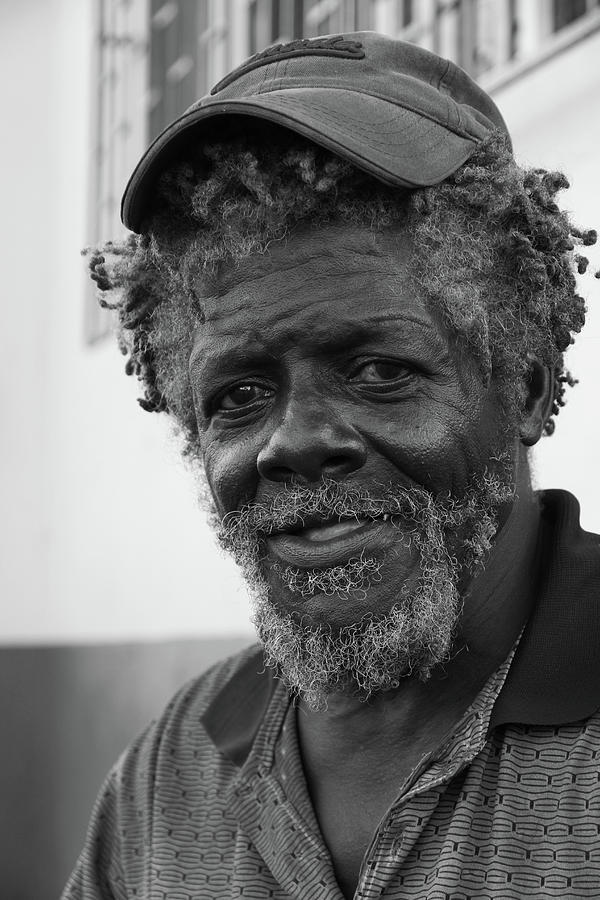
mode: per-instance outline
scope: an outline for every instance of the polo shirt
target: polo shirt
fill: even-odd
[[[364,856],[356,899],[486,900],[490,898],[600,898],[600,538],[580,530],[578,501],[564,492],[553,491],[542,494],[543,568],[536,605],[517,645],[434,753],[425,757],[402,785]],[[284,686],[263,668],[261,651],[251,647],[184,686],[163,714],[129,747],[109,775],[95,806],[84,849],[63,896],[65,900],[269,898],[276,900],[341,900],[342,896],[308,796],[296,734],[295,709]]]

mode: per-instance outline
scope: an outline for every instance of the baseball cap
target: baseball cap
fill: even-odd
[[[509,133],[499,110],[486,92],[461,68],[422,47],[373,32],[355,32],[293,41],[272,46],[249,58],[219,82],[209,94],[193,104],[155,139],[136,167],[125,189],[121,210],[123,223],[132,231],[141,231],[161,172],[173,161],[225,132],[246,131],[257,121],[289,129],[328,149],[387,184],[408,188],[436,185],[458,169],[494,129]]]

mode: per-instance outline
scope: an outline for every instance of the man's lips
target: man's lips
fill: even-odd
[[[300,568],[323,568],[343,564],[352,558],[373,556],[388,548],[398,537],[397,532],[387,516],[376,519],[361,518],[338,521],[322,521],[315,524],[308,524],[299,530],[276,533],[266,537],[267,548],[282,563]]]

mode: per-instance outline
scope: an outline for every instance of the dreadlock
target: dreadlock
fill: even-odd
[[[484,375],[501,381],[506,408],[516,416],[524,398],[531,353],[554,372],[554,402],[546,433],[554,432],[554,418],[564,404],[565,387],[576,383],[564,367],[564,352],[585,322],[585,304],[576,291],[575,272],[584,273],[588,260],[575,249],[595,243],[596,232],[578,230],[556,204],[556,193],[569,186],[564,174],[537,169],[522,169],[515,164],[503,134],[492,135],[455,174],[437,186],[411,191],[389,188],[338,157],[294,135],[282,132],[277,141],[259,141],[246,137],[210,144],[163,174],[142,234],[89,251],[91,275],[98,287],[101,305],[118,310],[119,347],[128,356],[126,372],[137,376],[145,390],[139,402],[146,411],[170,411],[183,430],[189,452],[195,452],[197,430],[187,366],[194,334],[203,321],[203,298],[214,295],[220,274],[300,227],[320,227],[332,222],[365,225],[372,230],[405,229],[414,237],[414,274],[426,297],[441,311],[449,327],[476,358]]]

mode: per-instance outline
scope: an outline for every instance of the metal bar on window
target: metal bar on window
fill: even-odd
[[[553,0],[552,5],[552,30],[555,32],[567,26],[577,19],[585,15],[588,10],[587,0]]]
[[[257,0],[252,0],[249,5],[248,10],[248,49],[249,55],[254,55],[257,51]]]
[[[518,45],[519,26],[517,14],[517,0],[508,0],[509,28],[509,44],[508,51],[509,59],[514,59],[517,53]]]
[[[294,0],[293,17],[293,38],[296,39],[303,37],[304,33],[304,0]]]
[[[280,0],[271,0],[271,42],[273,43],[278,40],[281,34]]]

